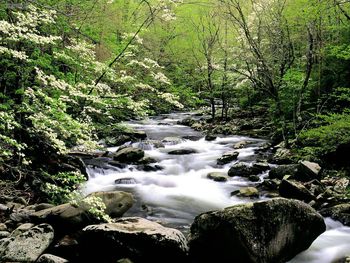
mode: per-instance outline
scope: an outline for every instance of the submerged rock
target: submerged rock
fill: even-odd
[[[119,220],[115,223],[95,225],[90,225],[83,229],[83,233],[81,241],[83,254],[90,262],[115,262],[120,259],[127,258],[134,262],[184,262],[187,251],[187,243],[185,238],[181,232],[177,230],[161,226],[160,224],[136,217],[124,218]]]
[[[228,178],[226,174],[225,173],[217,172],[210,172],[212,173],[208,173],[207,178],[218,182],[224,182],[228,180]]]
[[[178,150],[173,150],[167,153],[170,155],[185,155],[197,153],[198,152],[194,149],[176,149]]]
[[[36,226],[25,232],[14,237],[7,238],[0,240],[0,262],[35,262],[44,251],[48,248],[52,241],[54,237],[54,230],[50,225],[46,224],[42,224],[37,226]]]
[[[232,151],[224,153],[222,157],[221,157],[217,160],[217,164],[222,165],[227,164],[235,160],[237,160],[239,153],[235,151]]]
[[[190,255],[194,262],[224,262],[251,263],[255,262],[268,263],[281,263],[292,259],[295,255],[308,248],[311,244],[326,228],[323,218],[314,209],[302,202],[295,200],[290,200],[282,198],[271,199],[271,200],[238,205],[226,208],[223,210],[204,213],[196,217],[194,222],[191,226],[191,232],[189,244],[190,248]]]

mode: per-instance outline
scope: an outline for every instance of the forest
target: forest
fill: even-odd
[[[217,182],[231,181],[232,176],[243,176],[261,184],[248,193],[238,188],[238,196],[261,198],[255,191],[269,192],[266,196],[302,200],[326,217],[330,217],[350,227],[350,0],[344,0],[41,0],[9,0],[0,2],[0,262],[52,262],[43,260],[10,258],[6,251],[7,247],[1,243],[6,228],[16,231],[17,223],[38,222],[51,224],[58,233],[65,233],[43,215],[24,216],[16,209],[41,204],[56,206],[67,204],[88,214],[89,223],[113,222],[114,217],[104,196],[85,197],[79,189],[91,179],[91,167],[105,169],[106,162],[100,167],[101,158],[110,158],[119,169],[125,169],[126,165],[137,165],[132,169],[165,170],[162,159],[154,166],[150,160],[159,156],[148,156],[146,147],[142,151],[132,143],[144,142],[149,134],[136,125],[161,116],[179,116],[189,112],[193,114],[167,127],[175,133],[176,125],[190,127],[193,131],[200,132],[208,143],[240,135],[263,140],[266,145],[259,144],[254,161],[242,159],[240,150],[233,152],[222,149],[216,166],[209,164],[217,173],[210,178]],[[198,252],[211,246],[197,236],[204,222],[199,215],[191,227],[191,238],[189,242],[189,262],[216,262],[212,255],[197,256]],[[266,252],[266,259],[253,258],[265,252],[250,252],[249,257],[240,254],[235,256],[236,262],[286,262],[310,246],[312,242],[288,254],[273,256]],[[144,252],[132,254],[126,252],[119,257],[106,256],[101,262],[142,262],[150,256],[154,262],[165,262]],[[161,142],[170,155],[199,155],[202,149],[172,149],[175,139],[163,136]],[[165,244],[163,250],[174,254],[174,262],[188,262],[188,252],[179,252],[169,244]],[[74,250],[68,255],[54,252],[75,262],[92,258],[98,263],[100,259],[93,255],[82,256]],[[234,149],[246,149],[250,139],[244,139]],[[91,228],[84,240],[98,236],[98,231]],[[218,258],[225,262],[235,262],[223,252]],[[270,172],[266,180],[261,176],[266,166]],[[350,245],[340,257],[350,257]],[[89,251],[89,245],[80,240],[84,251]],[[225,175],[218,175],[216,169],[222,168]],[[110,156],[111,147],[120,147]],[[12,216],[15,212],[21,215],[21,220]],[[213,209],[198,210],[196,215]],[[158,144],[151,137],[147,143]],[[223,203],[212,208],[225,208]],[[120,217],[127,210],[115,213]],[[232,241],[238,248],[241,241]],[[135,181],[127,176],[128,184]],[[131,261],[117,261],[124,258]],[[320,231],[311,241],[324,231]],[[54,237],[55,242],[62,237]]]

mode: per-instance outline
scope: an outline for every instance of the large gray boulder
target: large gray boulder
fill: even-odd
[[[299,163],[298,172],[295,177],[299,180],[304,181],[310,181],[316,179],[321,179],[321,168],[319,164],[312,162],[306,161],[302,161]]]
[[[125,148],[119,149],[118,151],[113,154],[113,159],[116,161],[124,163],[135,163],[141,160],[144,156],[144,151],[140,149],[131,147],[127,147]]]
[[[37,226],[36,226],[25,232],[14,237],[7,238],[0,240],[0,262],[35,262],[44,251],[48,248],[52,241],[54,237],[54,230],[50,225],[46,224],[42,224]]]
[[[191,226],[191,231],[189,243],[191,257],[194,262],[217,262],[254,263],[258,262],[263,263],[281,263],[292,259],[295,255],[308,248],[311,244],[326,228],[323,218],[312,208],[306,204],[300,201],[281,198],[277,198],[266,201],[242,204],[226,208],[223,210],[204,213],[196,217],[194,222]]]
[[[347,203],[343,204],[339,204],[335,206],[328,208],[321,209],[320,212],[323,216],[328,217],[330,217],[335,220],[339,221],[345,225],[350,226],[350,203]]]
[[[188,248],[186,239],[180,231],[173,229],[164,227],[157,223],[136,217],[123,218],[114,223],[95,225],[90,225],[83,229],[83,233],[81,240],[83,254],[89,262],[115,262],[119,259],[128,258],[135,262],[183,262],[186,256]]]
[[[75,205],[68,203],[60,205],[50,208],[46,209],[36,212],[32,215],[32,219],[37,222],[47,222],[51,224],[55,229],[66,232],[84,227],[90,224],[97,223],[96,219],[89,212],[90,206],[87,204],[90,202],[86,202],[82,201]],[[132,206],[134,201],[132,194],[126,192],[118,191],[113,191],[109,192],[97,192],[90,195],[91,196],[99,197],[106,206],[105,213],[112,217],[121,217]]]

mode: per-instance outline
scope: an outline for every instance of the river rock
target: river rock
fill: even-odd
[[[212,134],[208,134],[205,136],[205,140],[208,141],[212,141],[216,140],[217,136],[216,136]]]
[[[311,244],[326,228],[323,218],[312,208],[303,202],[281,198],[271,199],[271,200],[242,204],[226,208],[222,210],[204,213],[196,217],[191,227],[191,231],[189,243],[190,250],[190,254],[194,262],[220,262],[253,263],[257,262],[266,263],[282,263],[289,260],[302,251],[308,248]]]
[[[81,206],[78,205],[76,206],[69,203],[64,204],[50,208],[36,212],[32,215],[32,219],[36,222],[47,222],[51,224],[54,228],[60,230],[59,232],[66,233],[70,231],[75,230],[96,222],[96,219],[89,214],[88,210],[90,209],[89,205],[85,204],[81,201]],[[110,192],[97,192],[90,195],[91,196],[100,197],[105,204],[106,208],[105,213],[112,217],[120,217],[132,206],[133,202],[133,198],[132,194],[124,192],[118,191],[114,191]]]
[[[259,196],[259,192],[257,188],[253,187],[243,187],[238,190],[231,193],[231,196],[248,197],[257,197]]]
[[[8,229],[6,225],[7,224],[1,223],[0,224],[0,231],[7,231]]]
[[[240,141],[234,144],[233,147],[235,149],[241,149],[245,147],[249,142],[244,140],[242,141]]]
[[[25,232],[15,237],[7,238],[0,240],[0,262],[35,262],[42,253],[48,248],[52,241],[54,237],[54,233],[53,229],[50,225],[46,224],[43,224],[36,226]]]
[[[140,161],[144,156],[144,151],[140,149],[131,147],[125,147],[127,148],[123,148],[114,153],[113,158],[113,160],[124,163],[134,163]]]
[[[290,164],[291,162],[291,160],[292,154],[290,150],[282,147],[280,148],[278,148],[273,156],[271,161],[272,161],[277,164]]]
[[[135,184],[138,182],[133,178],[126,177],[124,178],[120,178],[115,180],[115,184]]]
[[[37,263],[68,263],[69,261],[65,259],[54,255],[48,254],[44,254],[38,259]]]
[[[198,152],[194,149],[175,149],[177,150],[172,150],[167,153],[170,155],[187,155],[196,153]]]
[[[281,197],[297,199],[308,203],[309,202],[315,199],[315,196],[301,183],[294,180],[287,180],[283,179],[279,187],[279,193]]]
[[[90,262],[115,262],[120,259],[124,258],[128,258],[134,262],[183,262],[187,252],[187,243],[185,238],[180,231],[173,229],[164,227],[157,223],[149,221],[145,219],[136,217],[122,218],[115,223],[95,225],[90,225],[83,229],[83,234],[81,240],[83,253]]]
[[[340,204],[329,208],[321,209],[320,212],[323,216],[328,217],[330,217],[335,220],[339,221],[343,224],[349,226],[350,226],[350,203],[345,203],[347,204]]]
[[[175,145],[180,143],[183,142],[183,139],[182,139],[178,137],[166,137],[162,140],[162,144],[163,143],[171,145]]]
[[[289,175],[294,176],[297,174],[298,170],[298,165],[296,164],[291,164],[289,165],[280,165],[271,169],[269,172],[269,178],[272,179],[277,179],[282,180],[285,175]]]
[[[232,151],[224,153],[222,157],[221,157],[217,160],[217,164],[222,165],[227,164],[235,160],[237,160],[239,153],[235,151]]]
[[[240,162],[235,164],[229,169],[228,174],[228,176],[232,177],[235,176],[246,177],[250,175],[251,175],[252,172],[248,164],[242,163]]]
[[[210,172],[212,173],[208,173],[207,178],[218,182],[224,182],[228,180],[228,178],[226,174],[225,173],[217,172]]]

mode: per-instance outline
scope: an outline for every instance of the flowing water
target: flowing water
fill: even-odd
[[[257,159],[256,151],[267,141],[240,136],[231,136],[219,137],[213,141],[206,141],[202,134],[188,127],[176,123],[191,115],[187,113],[177,113],[160,116],[143,121],[136,121],[127,123],[134,128],[145,131],[148,137],[146,141],[133,144],[134,147],[142,148],[147,156],[157,160],[157,166],[163,169],[156,171],[143,171],[133,164],[123,168],[105,169],[89,168],[90,177],[85,187],[85,194],[97,191],[121,190],[133,193],[137,202],[126,216],[141,216],[151,220],[157,220],[169,226],[177,228],[186,233],[195,216],[203,212],[222,208],[236,204],[251,201],[250,199],[238,198],[230,195],[231,192],[245,186],[255,186],[266,177],[267,173],[260,174],[260,181],[254,183],[240,177],[230,177],[227,182],[215,182],[207,178],[207,174],[211,172],[219,172],[226,173],[235,161],[229,164],[221,166],[217,165],[217,159],[225,153],[233,150],[233,145],[241,141],[249,142],[244,148],[236,150],[239,152],[238,161],[250,164]],[[327,231],[318,238],[307,251],[303,252],[291,261],[295,263],[303,262],[328,263],[350,254],[350,228],[342,226],[340,223],[327,219]],[[191,149],[196,153],[185,155],[171,155],[167,152],[181,149]],[[157,148],[155,141],[163,141],[164,147]],[[117,147],[108,149],[113,152],[118,149]],[[266,199],[262,195],[259,199]]]

